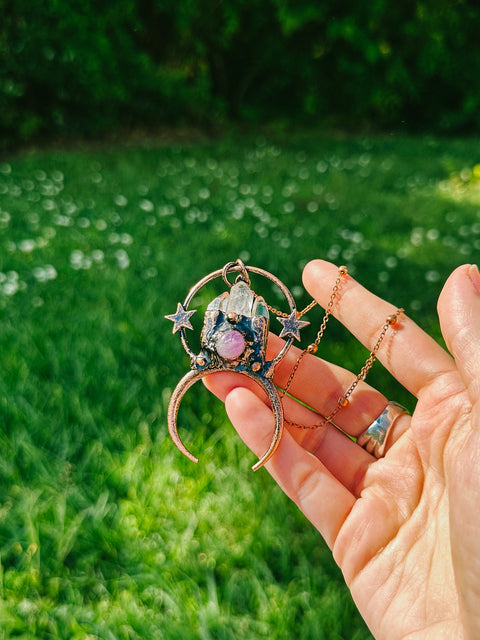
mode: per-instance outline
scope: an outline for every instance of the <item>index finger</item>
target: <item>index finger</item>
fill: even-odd
[[[377,356],[382,363],[399,382],[412,393],[417,396],[421,390],[440,374],[453,370],[454,366],[452,358],[427,334],[410,319],[402,313],[398,328],[389,333],[378,351]],[[347,276],[342,286],[342,293],[332,312],[335,317],[365,346],[371,350],[375,344],[382,327],[388,316],[396,311],[397,307],[373,294],[354,280],[351,276]],[[338,268],[332,264],[322,260],[314,260],[306,265],[303,274],[303,281],[310,294],[325,308],[330,298],[332,287],[338,273]]]

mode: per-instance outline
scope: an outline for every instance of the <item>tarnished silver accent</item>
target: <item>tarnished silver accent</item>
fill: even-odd
[[[389,402],[384,410],[380,415],[357,439],[357,444],[376,457],[380,458],[384,456],[389,433],[395,422],[401,415],[408,415],[408,411],[404,407],[397,403],[393,402]]]
[[[293,312],[286,318],[279,317],[278,320],[283,326],[282,330],[278,337],[292,336],[298,340],[300,340],[300,330],[310,324],[309,322],[301,320],[296,312]]]
[[[173,333],[179,332],[178,331],[183,328],[193,329],[190,320],[191,316],[196,312],[196,310],[188,311],[184,309],[180,302],[177,305],[177,310],[175,314],[164,316],[175,323],[172,330]]]

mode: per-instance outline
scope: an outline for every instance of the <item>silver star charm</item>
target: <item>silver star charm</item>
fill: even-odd
[[[283,329],[279,335],[279,337],[286,337],[290,336],[295,338],[300,341],[300,330],[311,323],[301,320],[298,316],[295,309],[287,318],[283,318],[277,317],[278,321],[283,325]]]
[[[182,305],[181,303],[177,303],[177,310],[175,314],[167,315],[164,317],[174,322],[172,333],[176,333],[178,331],[182,328],[194,329],[190,322],[190,319],[193,314],[196,313],[196,310],[187,311]]]

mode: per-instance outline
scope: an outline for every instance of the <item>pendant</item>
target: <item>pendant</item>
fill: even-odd
[[[183,304],[178,303],[176,313],[164,317],[174,322],[173,333],[179,333],[183,347],[190,358],[191,370],[179,381],[170,399],[167,416],[169,431],[173,441],[181,452],[194,462],[199,461],[182,443],[177,430],[177,419],[180,402],[187,391],[194,383],[210,374],[222,371],[231,371],[248,377],[256,382],[264,391],[269,399],[274,417],[274,429],[271,442],[267,450],[252,467],[255,472],[271,458],[279,444],[283,429],[283,408],[279,394],[273,382],[273,375],[276,366],[286,354],[294,339],[300,340],[300,329],[310,323],[300,319],[293,297],[288,288],[276,277],[263,269],[246,265],[240,260],[226,264],[223,268],[208,274],[191,288]],[[278,354],[270,361],[266,361],[266,349],[269,327],[269,309],[264,299],[251,290],[249,273],[258,274],[268,279],[280,289],[289,306],[290,314],[278,319],[283,326],[280,336],[285,338],[285,342]],[[188,308],[194,296],[207,284],[220,276],[229,289],[211,301],[206,308],[200,339],[200,353],[194,353],[187,340],[186,329],[193,330],[190,318],[197,312]],[[233,285],[228,279],[228,274],[237,274]]]

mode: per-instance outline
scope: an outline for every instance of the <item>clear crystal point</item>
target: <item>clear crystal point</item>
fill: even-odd
[[[262,316],[269,319],[269,314],[268,307],[264,299],[260,296],[258,296],[255,301],[252,311],[252,316]]]
[[[226,304],[228,297],[228,293],[226,292],[218,296],[209,303],[207,307],[207,312],[214,311],[221,309],[225,309]]]
[[[238,282],[231,287],[229,300],[227,307],[227,313],[236,313],[239,315],[250,317],[252,316],[252,308],[254,301],[254,294],[245,282]]]

